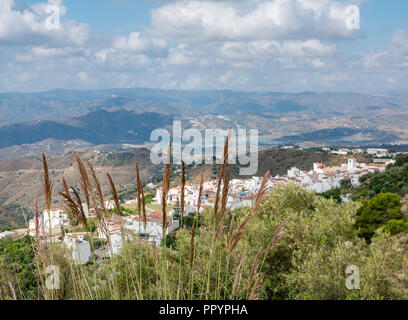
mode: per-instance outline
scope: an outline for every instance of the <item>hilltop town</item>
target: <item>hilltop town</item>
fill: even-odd
[[[84,264],[90,261],[93,254],[97,262],[102,262],[105,258],[119,253],[125,241],[145,241],[155,245],[160,245],[163,239],[162,223],[163,219],[160,209],[162,194],[162,188],[150,183],[148,188],[155,191],[152,205],[148,207],[146,226],[144,224],[143,218],[134,211],[129,215],[123,216],[113,215],[107,222],[107,228],[109,235],[109,240],[98,224],[93,233],[75,232],[68,232],[73,229],[65,209],[44,210],[40,216],[40,223],[37,227],[34,219],[29,220],[27,229],[20,229],[16,231],[7,231],[0,234],[0,240],[27,234],[34,237],[37,231],[42,238],[65,244],[67,248],[71,249],[73,259],[80,264]],[[361,177],[370,173],[383,172],[389,164],[393,164],[395,160],[382,158],[387,150],[376,150],[374,163],[358,163],[353,155],[350,155],[350,150],[333,150],[329,152],[346,152],[349,156],[347,163],[336,166],[326,166],[321,163],[314,163],[312,170],[306,171],[293,167],[288,170],[286,175],[270,176],[265,187],[269,191],[278,186],[293,184],[302,186],[308,190],[318,193],[323,193],[334,188],[339,188],[342,180],[349,180],[353,186],[358,186]],[[262,177],[255,176],[248,179],[234,179],[230,181],[229,193],[227,201],[227,207],[232,210],[246,206],[251,207],[262,182]],[[166,235],[173,233],[180,227],[180,216],[181,186],[176,186],[169,189],[167,203],[170,209],[166,219],[167,223]],[[184,199],[185,203],[183,216],[187,216],[197,211],[200,185],[196,184],[186,184]],[[204,181],[200,211],[213,207],[217,190],[218,180]],[[84,211],[87,218],[97,220],[94,208],[89,208],[83,203]],[[132,199],[122,201],[123,208],[136,208],[137,201]],[[94,251],[90,244],[91,239],[98,239],[103,245]],[[107,210],[114,211],[115,205],[114,200],[106,200],[104,204]],[[348,201],[347,197],[343,197],[343,201]],[[354,153],[360,151],[354,149]]]

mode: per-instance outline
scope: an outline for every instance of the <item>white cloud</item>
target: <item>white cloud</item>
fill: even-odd
[[[216,2],[206,1],[194,1],[186,0],[172,3],[152,11],[152,29],[158,34],[174,41],[183,41],[196,42],[238,40],[236,41],[278,39],[341,38],[348,38],[353,36],[353,31],[348,29],[345,24],[346,14],[346,4],[329,0],[289,0],[253,1],[251,7],[242,11],[242,2],[220,1]]]
[[[374,52],[367,54],[362,57],[362,62],[367,68],[376,69],[387,67],[388,69],[392,68],[400,70],[408,66],[408,32],[404,30],[396,30],[393,36],[392,41],[388,49],[382,51]]]
[[[86,81],[88,80],[88,76],[86,72],[81,72],[77,73],[78,78],[82,81]]]
[[[83,55],[84,51],[80,49],[76,48],[67,47],[59,48],[50,48],[42,46],[37,47],[33,47],[28,54],[16,54],[15,60],[21,62],[28,62],[41,61],[53,59],[58,58],[69,57],[75,55]]]
[[[46,2],[20,8],[11,0],[0,0],[0,34],[0,73],[9,75],[0,79],[0,91],[33,91],[61,88],[92,89],[115,87],[146,87],[170,89],[219,89],[280,91],[327,90],[345,90],[373,92],[379,89],[401,87],[407,75],[408,61],[408,32],[401,30],[397,31],[388,45],[381,50],[363,54],[354,52],[352,56],[342,51],[342,40],[353,37],[353,32],[345,28],[344,15],[346,2],[323,0],[283,0],[177,1],[154,10],[152,14],[152,25],[128,34],[99,35],[90,33],[89,25],[61,19],[61,31],[44,29],[44,22]],[[67,9],[58,1],[63,18]]]
[[[158,38],[149,37],[138,32],[133,32],[127,37],[118,37],[114,44],[114,49],[125,51],[131,53],[143,53],[151,55],[160,56],[164,55],[166,52],[167,44],[165,40]]]
[[[408,32],[404,30],[397,30],[394,34],[392,41],[392,53],[395,55],[408,57]]]
[[[19,8],[14,0],[0,0],[0,46],[9,45],[41,45],[46,43],[50,45],[58,46],[75,45],[79,46],[85,44],[90,34],[90,27],[86,24],[62,19],[66,12],[66,7],[63,6],[61,0],[51,0],[47,3],[40,3],[30,6],[21,7]],[[51,5],[59,7],[60,21],[60,29],[50,29],[47,25],[47,19],[50,15],[47,11],[47,7]]]

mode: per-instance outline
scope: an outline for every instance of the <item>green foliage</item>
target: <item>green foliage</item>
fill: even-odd
[[[162,241],[162,245],[166,246],[168,248],[175,249],[176,245],[176,235],[174,234],[168,234],[170,235],[166,235],[166,236]]]
[[[395,219],[403,219],[400,210],[402,206],[401,202],[401,198],[398,194],[388,193],[380,193],[374,198],[368,201],[364,201],[362,206],[357,212],[356,226],[359,230],[359,236],[364,238],[368,242],[370,241],[376,230],[383,225],[388,223],[388,221]]]
[[[173,210],[174,210],[174,214],[173,216],[174,220],[180,220],[181,214],[181,209],[179,200],[177,198],[177,201]]]
[[[297,186],[290,185],[273,189],[261,206],[259,212],[253,214],[250,208],[240,208],[229,213],[225,220],[214,218],[212,210],[207,209],[199,215],[199,226],[195,233],[192,266],[190,266],[191,242],[191,229],[181,229],[176,233],[166,236],[159,247],[140,241],[127,241],[120,253],[100,264],[90,263],[84,266],[73,266],[68,252],[58,245],[53,246],[47,260],[61,268],[61,289],[51,295],[48,291],[42,292],[41,298],[54,299],[169,299],[244,300],[250,298],[277,300],[286,299],[408,299],[408,241],[404,240],[405,233],[391,237],[395,230],[400,231],[403,221],[393,217],[399,205],[399,196],[394,194],[381,194],[364,204],[383,219],[384,228],[375,228],[376,235],[370,244],[359,237],[359,231],[355,226],[360,204],[356,202],[339,203],[332,199],[326,199]],[[361,290],[348,290],[345,284],[347,276],[346,268],[352,265],[360,267]],[[233,250],[228,251],[228,238],[239,230],[243,231]],[[43,268],[48,264],[44,263],[40,271],[31,272],[31,274],[45,275]],[[0,294],[5,282],[4,273],[0,277]],[[285,220],[286,221],[277,241],[275,236]],[[187,221],[195,218],[193,213],[186,217]],[[19,288],[17,280],[13,284],[15,288]],[[11,298],[8,291],[4,298]],[[246,221],[245,226],[241,229],[241,224]],[[19,259],[24,259],[23,255],[19,255]],[[14,274],[9,270],[7,275]]]
[[[408,251],[406,247],[398,246],[393,239],[385,235],[377,236],[370,245],[358,237],[358,231],[354,228],[358,203],[352,202],[338,204],[334,201],[315,196],[295,186],[283,188],[278,188],[273,191],[269,200],[264,204],[260,219],[251,226],[251,232],[248,237],[252,247],[257,247],[269,241],[276,226],[285,219],[289,219],[285,229],[283,237],[273,252],[267,256],[263,270],[265,274],[265,293],[269,299],[405,299],[407,295],[407,275],[401,277],[401,272],[407,269],[407,256],[400,253]],[[346,267],[354,264],[360,268],[361,282],[361,290],[353,291],[348,290],[345,285],[346,277]]]
[[[389,221],[388,222],[383,228],[384,230],[389,232],[391,235],[395,235],[403,232],[407,230],[408,228],[408,222],[406,222],[403,220],[398,220],[394,219]]]
[[[154,196],[153,194],[148,194],[146,195],[145,196],[145,204],[149,204],[153,202]]]
[[[185,227],[190,228],[192,227],[195,215],[194,213],[191,213],[183,217],[183,223]],[[197,226],[200,227],[202,223],[202,219],[199,217],[197,222]]]
[[[126,208],[122,206],[121,209],[121,215],[124,216],[138,215],[138,214],[137,210],[133,210],[129,208]],[[115,208],[114,210],[113,208],[113,212],[116,212]]]
[[[340,188],[334,188],[324,193],[318,194],[320,195],[327,199],[332,199],[340,203],[342,202],[341,193],[341,192]]]
[[[350,192],[353,188],[352,183],[350,179],[345,179],[340,182],[340,189],[342,194],[346,194]]]
[[[102,248],[107,244],[107,242],[101,239],[96,239],[92,237],[88,236],[86,236],[85,235],[84,240],[89,242],[92,249],[93,248],[95,250]]]
[[[353,199],[364,199],[368,200],[374,197],[380,193],[396,193],[402,196],[408,193],[408,163],[405,162],[405,160],[401,160],[401,158],[397,158],[398,162],[394,165],[389,166],[385,172],[372,174],[367,175],[360,178],[362,185],[356,188],[353,193]]]
[[[4,288],[9,288],[9,283],[12,285],[15,291],[17,298],[22,299],[33,299],[37,297],[38,293],[38,289],[36,275],[36,265],[34,261],[34,251],[30,237],[27,236],[19,240],[14,240],[0,241],[0,298],[11,298],[9,290],[4,290]]]
[[[87,222],[88,224],[88,231],[92,233],[96,231],[98,223],[96,218],[88,218]]]
[[[399,167],[403,167],[404,165],[408,164],[408,154],[401,154],[397,155],[395,159],[396,161],[395,166]]]

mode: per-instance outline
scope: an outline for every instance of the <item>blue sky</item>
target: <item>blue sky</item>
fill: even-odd
[[[150,21],[150,13],[152,9],[162,6],[165,1],[137,0],[68,0],[63,3],[68,9],[66,17],[68,19],[85,22],[91,26],[97,32],[112,32],[123,33],[141,30],[143,26],[149,25]],[[44,2],[43,0],[30,0],[25,3],[32,4]]]
[[[0,79],[0,91],[42,91],[56,88],[97,89],[116,87],[146,87],[188,90],[225,89],[252,91],[353,91],[377,94],[408,93],[403,82],[406,78],[408,65],[408,0],[222,0],[157,0],[153,1],[143,0],[0,0],[0,73],[9,75]],[[346,7],[355,4],[360,8],[360,30],[350,30],[345,27]],[[59,6],[61,26],[57,31],[46,28],[45,21],[50,14],[45,10],[49,5]]]

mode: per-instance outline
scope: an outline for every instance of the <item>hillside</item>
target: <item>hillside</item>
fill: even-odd
[[[341,156],[319,151],[310,150],[288,149],[282,149],[272,148],[259,152],[259,164],[256,176],[263,176],[269,169],[272,176],[281,175],[286,175],[288,170],[293,167],[296,167],[304,171],[312,170],[313,166],[313,163],[321,163],[332,166],[339,165],[347,162],[348,156]],[[189,181],[195,183],[199,183],[202,171],[204,173],[204,177],[206,180],[215,179],[218,174],[219,169],[218,166],[210,165],[202,165],[200,166],[188,166],[186,171]],[[372,161],[372,157],[366,154],[360,154],[355,156],[358,162],[368,163]],[[249,177],[239,175],[239,165],[233,165],[231,171],[233,178],[241,178],[245,179]],[[175,184],[180,184],[180,177],[174,177],[173,182]],[[159,180],[162,177],[158,176]]]
[[[22,219],[21,208],[26,208],[29,212],[33,213],[33,202],[34,196],[39,197],[39,205],[42,206],[43,202],[41,178],[42,178],[42,164],[40,158],[31,158],[27,159],[12,159],[4,161],[0,163],[0,207],[5,209],[0,211],[0,228],[7,226],[24,225],[24,220]],[[106,172],[110,172],[119,190],[133,187],[135,183],[135,165],[138,160],[141,170],[142,180],[146,182],[161,169],[150,162],[150,152],[146,149],[139,149],[132,152],[109,153],[97,152],[88,152],[79,154],[84,161],[90,161],[94,167],[101,181],[102,187],[104,191],[110,190]],[[48,162],[52,180],[54,184],[53,192],[54,206],[62,206],[59,194],[62,190],[61,183],[63,176],[67,181],[67,183],[73,186],[79,186],[79,182],[78,175],[74,159],[71,153],[62,157],[50,158]]]
[[[385,172],[380,173],[376,173],[362,177],[361,180],[362,184],[360,186],[353,189],[353,199],[371,199],[381,193],[395,193],[402,197],[406,196],[408,193],[408,155],[400,155],[396,157],[396,162],[394,165],[390,165]]]
[[[141,144],[149,140],[151,132],[157,128],[163,128],[172,124],[172,117],[165,115],[151,112],[138,114],[125,110],[110,112],[103,110],[99,110],[80,117],[69,118],[59,121],[34,121],[2,126],[0,129],[0,149],[16,145],[31,144],[45,140],[50,138],[60,140],[80,140],[97,145],[100,144],[130,143]]]
[[[54,120],[74,114],[82,115],[102,109],[116,108],[141,112],[164,112],[186,116],[194,116],[206,114],[253,114],[276,117],[298,112],[337,116],[345,115],[349,113],[367,113],[386,114],[386,111],[397,111],[402,108],[406,111],[408,96],[376,96],[363,94],[342,92],[308,92],[294,93],[272,92],[236,92],[227,90],[191,91],[164,90],[140,88],[130,88],[128,89],[113,89],[90,91],[64,90],[53,90],[48,92],[32,93],[6,93],[0,94],[0,115],[3,123],[13,123],[32,120]]]
[[[41,204],[43,200],[41,179],[42,171],[42,164],[39,158],[26,158],[22,159],[9,159],[0,163],[0,205],[8,208],[3,215],[5,223],[0,223],[0,227],[12,225],[20,225],[24,223],[21,212],[21,208],[25,208],[32,213],[34,195],[38,196]],[[162,176],[161,167],[153,165],[150,160],[150,151],[146,149],[140,149],[130,152],[96,152],[88,151],[80,154],[82,159],[91,162],[99,176],[104,190],[109,191],[109,185],[106,176],[106,171],[110,172],[117,186],[119,193],[128,197],[135,196],[135,165],[138,160],[141,170],[142,178],[145,183],[151,182],[160,183]],[[263,176],[267,170],[271,170],[272,175],[285,175],[290,168],[294,166],[304,170],[310,170],[314,162],[319,162],[331,165],[338,165],[347,161],[347,156],[330,155],[324,152],[308,150],[286,149],[271,149],[260,152],[258,176]],[[62,176],[66,179],[69,184],[75,186],[79,185],[78,175],[73,157],[70,153],[60,157],[54,157],[49,159],[50,172],[54,183],[53,198],[56,206],[61,206],[59,193],[61,189]],[[189,182],[198,183],[203,169],[206,180],[214,179],[218,174],[219,167],[212,165],[188,166],[187,175]],[[172,172],[172,184],[180,184],[179,173]],[[238,165],[232,167],[232,178],[240,178]],[[359,155],[357,160],[363,162],[370,162],[371,158],[366,155]]]
[[[408,143],[408,130],[406,126],[408,119],[408,96],[377,96],[344,92],[312,92],[292,93],[270,92],[235,92],[226,90],[216,91],[183,91],[132,88],[91,91],[57,90],[39,93],[8,93],[0,94],[0,148],[27,143],[37,142],[50,138],[61,140],[77,139],[96,144],[125,143],[143,143],[147,141],[152,129],[166,126],[173,117],[183,119],[188,126],[192,125],[196,128],[203,129],[213,128],[226,129],[232,127],[258,128],[261,138],[261,142],[270,145],[296,143],[304,147],[327,145],[351,144]]]
[[[0,232],[3,227],[15,228],[20,227],[25,225],[25,221],[23,216],[22,213],[21,208],[15,205],[11,205],[7,207],[1,206],[0,207]]]

